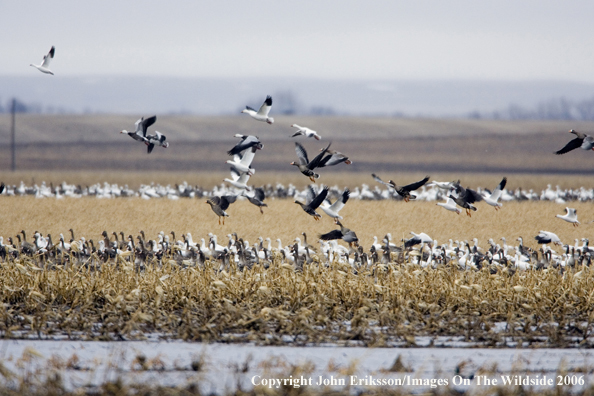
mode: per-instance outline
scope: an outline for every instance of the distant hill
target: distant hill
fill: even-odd
[[[512,172],[594,174],[594,153],[579,149],[561,156],[552,154],[574,137],[567,130],[594,131],[594,122],[554,121],[510,121],[454,119],[375,117],[347,117],[277,116],[273,125],[256,121],[244,114],[221,116],[158,115],[157,122],[148,131],[158,130],[166,135],[170,144],[169,148],[156,147],[149,156],[144,145],[119,132],[123,129],[133,129],[136,117],[153,115],[146,112],[134,115],[58,115],[18,114],[16,119],[17,151],[17,170],[185,171],[200,172],[227,172],[230,166],[224,163],[230,157],[225,153],[239,141],[234,134],[251,134],[259,136],[265,147],[257,153],[253,165],[259,171],[298,171],[288,164],[296,159],[294,141],[300,141],[312,157],[331,140],[333,148],[349,156],[354,164],[331,167],[323,172],[477,172],[507,173]],[[10,169],[10,115],[3,113],[0,117],[0,173]],[[289,137],[294,132],[291,123],[298,123],[319,131],[322,141]]]
[[[465,116],[471,113],[486,113],[506,108],[511,104],[523,107],[535,107],[539,102],[562,97],[572,100],[584,100],[594,97],[594,84],[553,81],[430,81],[366,80],[322,80],[299,78],[266,78],[245,79],[105,76],[83,77],[55,75],[49,76],[32,73],[31,77],[13,76],[0,76],[0,104],[7,110],[6,102],[14,96],[30,106],[33,111],[55,113],[165,114],[226,115],[238,113],[245,105],[258,108],[268,93],[274,98],[273,112],[275,116],[282,114],[375,116],[392,116],[397,115],[435,117]]]

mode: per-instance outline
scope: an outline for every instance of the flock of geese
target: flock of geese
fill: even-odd
[[[413,200],[445,200],[436,204],[446,210],[460,214],[463,208],[469,217],[477,208],[476,203],[482,200],[499,211],[505,201],[545,199],[563,203],[573,200],[585,201],[594,199],[593,189],[565,190],[548,188],[540,193],[506,190],[506,176],[493,190],[464,188],[459,180],[448,182],[430,181],[430,176],[408,184],[398,184],[392,180],[386,182],[373,172],[371,176],[378,185],[373,189],[366,185],[351,191],[347,188],[342,191],[335,187],[309,185],[304,191],[298,191],[294,186],[270,185],[256,188],[248,184],[255,171],[253,164],[256,153],[264,147],[258,136],[235,134],[241,140],[226,153],[233,158],[226,161],[230,168],[230,177],[223,180],[231,187],[224,185],[208,191],[185,184],[174,186],[143,185],[138,191],[108,184],[83,187],[64,184],[57,187],[43,185],[39,186],[0,186],[0,194],[17,195],[33,194],[38,197],[70,197],[95,196],[104,198],[128,196],[139,196],[146,199],[164,197],[175,199],[182,197],[207,197],[206,202],[218,218],[219,224],[224,223],[231,205],[239,199],[247,199],[263,213],[266,197],[293,198],[305,213],[318,220],[322,217],[318,210],[329,216],[340,228],[320,236],[321,251],[329,261],[333,250],[341,248],[335,241],[342,240],[349,244],[349,249],[340,252],[339,257],[361,264],[364,257],[382,256],[383,261],[393,253],[401,255],[414,245],[421,244],[421,248],[414,257],[428,265],[436,261],[457,258],[458,263],[484,261],[486,256],[490,264],[501,260],[516,263],[531,262],[538,253],[524,248],[520,239],[520,246],[513,249],[515,256],[510,256],[506,243],[502,249],[490,242],[491,247],[482,253],[475,244],[473,249],[466,243],[453,243],[438,245],[425,234],[414,235],[400,247],[392,246],[389,237],[383,238],[384,244],[374,243],[370,252],[364,252],[354,231],[342,226],[340,212],[349,199],[400,199],[406,202]],[[263,254],[265,260],[273,249],[262,245],[263,240],[252,248],[239,238],[230,236],[228,246],[219,248],[216,238],[211,234],[209,244],[195,244],[187,233],[181,241],[170,242],[167,235],[159,234],[159,240],[146,241],[143,235],[137,237],[137,245],[132,237],[118,239],[118,234],[113,241],[106,234],[97,247],[90,243],[90,248],[84,239],[75,240],[73,233],[69,243],[61,236],[59,244],[53,245],[50,235],[46,238],[35,232],[35,243],[29,243],[23,230],[23,240],[5,245],[0,241],[3,256],[10,253],[39,254],[50,246],[54,251],[69,252],[76,246],[76,252],[111,256],[133,252],[142,257],[145,251],[153,255],[166,254],[186,260],[189,256],[198,260],[204,255],[219,259],[223,251],[239,260],[248,253],[257,260]],[[296,140],[294,144],[297,160],[290,163],[313,183],[320,178],[319,169],[326,167],[352,163],[348,156],[332,149],[331,141],[311,158],[304,146]],[[590,251],[587,245],[567,247],[565,253],[560,255],[545,246],[549,243],[560,243],[558,236],[542,230],[535,239],[542,244],[541,259],[562,266],[577,254],[584,254],[580,261],[589,260]],[[150,135],[147,130],[156,122],[157,116],[136,120],[134,131],[121,130],[133,139],[146,145],[149,154],[155,146],[166,148],[170,145],[165,135],[157,131]],[[242,113],[248,114],[252,119],[272,125],[275,119],[270,116],[273,100],[268,95],[258,110],[246,106]],[[563,154],[578,148],[594,151],[594,137],[570,130],[576,137],[555,153]],[[278,252],[282,252],[283,260],[300,261],[303,253],[306,260],[311,260],[309,248],[296,244],[289,249],[281,247],[279,242]],[[291,124],[297,130],[289,137],[322,140],[318,132],[304,126]],[[53,74],[48,65],[56,54],[53,46],[40,65],[30,64],[45,74]],[[576,209],[567,207],[565,213],[556,217],[578,226]]]
[[[384,268],[389,264],[412,264],[436,269],[438,265],[451,265],[463,270],[478,270],[487,267],[491,273],[504,272],[513,274],[517,270],[556,269],[560,271],[584,265],[590,266],[594,249],[590,248],[588,238],[576,239],[573,245],[563,245],[554,233],[541,231],[535,238],[541,247],[535,250],[525,246],[522,237],[517,238],[517,245],[508,245],[506,238],[501,238],[501,244],[489,238],[487,247],[480,247],[476,238],[472,241],[450,241],[440,244],[425,233],[411,233],[411,237],[394,244],[389,233],[380,240],[375,235],[365,249],[354,232],[346,228],[336,218],[335,223],[341,228],[319,236],[319,247],[308,244],[306,233],[285,247],[278,238],[274,247],[271,238],[260,238],[253,244],[233,233],[220,240],[212,233],[196,242],[190,233],[182,234],[179,240],[174,231],[168,234],[160,231],[154,239],[148,238],[142,230],[136,236],[104,231],[97,242],[83,237],[76,238],[72,228],[68,237],[61,234],[54,240],[50,234],[43,235],[36,230],[31,241],[24,230],[14,237],[8,237],[6,241],[0,235],[0,259],[4,261],[25,257],[34,258],[39,268],[52,268],[56,265],[83,265],[95,268],[104,263],[114,263],[118,265],[133,265],[138,271],[149,265],[175,265],[181,268],[194,267],[203,268],[207,260],[219,266],[217,270],[229,270],[230,263],[235,263],[239,270],[250,269],[257,264],[267,268],[271,265],[287,266],[297,271],[303,270],[304,265],[313,263],[330,266],[336,263],[351,266],[354,272]],[[348,248],[337,243],[338,238],[348,243]],[[560,245],[561,249],[555,250],[549,245]]]

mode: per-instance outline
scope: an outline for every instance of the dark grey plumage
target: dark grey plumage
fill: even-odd
[[[303,146],[299,143],[295,141],[295,149],[299,162],[292,162],[291,165],[297,166],[302,174],[309,177],[312,182],[315,182],[315,178],[319,178],[319,174],[313,172],[313,169],[318,168],[320,164],[326,153],[330,147],[331,143],[324,149],[313,159],[310,162],[308,158],[307,152]]]
[[[329,190],[328,186],[324,186],[321,192],[316,196],[308,202],[305,203],[305,204],[298,201],[293,202],[300,205],[305,212],[314,217],[315,220],[318,220],[322,217],[315,211],[326,198]]]

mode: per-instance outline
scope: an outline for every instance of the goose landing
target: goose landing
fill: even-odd
[[[566,207],[566,214],[564,215],[556,215],[555,217],[559,218],[570,223],[575,227],[579,226],[579,222],[577,218],[577,213],[576,209],[572,208]]]

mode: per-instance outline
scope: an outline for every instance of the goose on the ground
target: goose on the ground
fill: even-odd
[[[243,139],[239,143],[235,145],[232,149],[227,152],[228,155],[236,155],[249,148],[255,147],[257,149],[262,149],[263,146],[258,137],[251,135],[247,135],[235,134],[234,136],[238,138]]]
[[[430,177],[426,176],[423,180],[413,183],[407,185],[401,186],[396,185],[392,180],[386,183],[374,173],[372,173],[372,177],[378,182],[387,186],[395,190],[399,195],[403,197],[404,201],[407,202],[411,199],[416,199],[416,196],[411,194],[411,192],[423,186],[428,182]]]
[[[492,206],[497,210],[501,208],[502,204],[498,202],[499,198],[501,197],[502,191],[505,187],[507,180],[505,176],[498,185],[489,196],[484,196],[484,201],[488,204]]]
[[[331,231],[325,234],[319,235],[319,238],[325,241],[330,240],[334,240],[341,239],[349,243],[349,246],[352,246],[353,242],[356,246],[358,242],[358,238],[355,232],[343,226],[341,222],[335,217],[335,223],[340,226],[340,229]]]
[[[321,192],[311,199],[310,199],[305,203],[296,200],[293,202],[300,205],[305,212],[314,217],[315,220],[320,220],[322,216],[315,211],[325,199],[328,193],[329,189],[327,186],[324,186]]]
[[[268,116],[272,105],[272,99],[269,94],[260,108],[257,112],[252,108],[248,106],[241,112],[246,113],[256,120],[264,122],[271,124],[275,121],[273,118]]]
[[[147,152],[147,153],[151,153],[155,145],[156,145],[160,146],[164,148],[168,148],[169,144],[166,140],[166,136],[161,133],[157,131],[155,131],[155,135],[150,135],[146,136]]]
[[[229,216],[226,211],[230,204],[234,203],[238,197],[234,195],[228,195],[226,196],[216,196],[212,197],[206,201],[211,207],[213,211],[218,217],[220,226],[221,222],[221,216],[223,219],[223,226],[224,224],[224,218]]]
[[[263,202],[266,197],[264,189],[260,187],[254,189],[253,195],[249,195],[244,191],[242,194],[247,198],[249,202],[258,207],[259,207],[259,209],[262,214],[264,213],[262,207],[268,207],[266,206],[268,205]]]
[[[573,224],[573,226],[577,226],[576,227],[580,224],[577,217],[577,212],[575,208],[572,208],[566,207],[566,211],[565,215],[556,215],[556,217]]]
[[[449,211],[456,212],[454,213],[460,214],[461,212],[457,207],[456,202],[451,198],[447,198],[446,202],[440,202],[435,204],[439,206],[440,206]]]
[[[315,131],[309,128],[301,126],[297,124],[292,124],[291,127],[298,128],[298,130],[290,137],[303,136],[309,138],[313,137],[317,140],[321,140],[321,136]]]
[[[348,188],[345,188],[343,192],[337,200],[331,205],[328,199],[324,200],[320,207],[326,214],[332,218],[337,219],[342,219],[342,216],[339,215],[339,212],[344,206],[348,200],[350,195],[350,192]],[[308,187],[311,189],[311,186]]]
[[[540,230],[538,235],[535,238],[536,242],[540,244],[544,244],[553,243],[557,245],[562,245],[561,241],[557,235],[551,232]]]
[[[319,178],[319,174],[313,172],[313,169],[317,168],[329,148],[331,143],[324,149],[313,159],[309,161],[305,148],[299,143],[295,141],[295,150],[299,160],[299,162],[293,162],[289,165],[294,165],[298,167],[301,173],[310,178],[311,182],[315,182],[315,179]]]
[[[44,73],[54,75],[54,73],[49,69],[49,65],[55,54],[55,48],[53,45],[48,53],[48,54],[43,57],[43,62],[39,65],[31,64],[29,65],[36,68],[40,71]]]
[[[590,150],[594,149],[594,137],[576,131],[572,129],[568,132],[576,135],[576,138],[567,143],[564,147],[554,153],[558,155],[564,154],[575,149],[580,148],[586,150]]]
[[[147,129],[156,122],[156,114],[146,119],[143,117],[135,122],[135,131],[128,131],[124,129],[119,133],[126,133],[133,139],[147,144]]]

